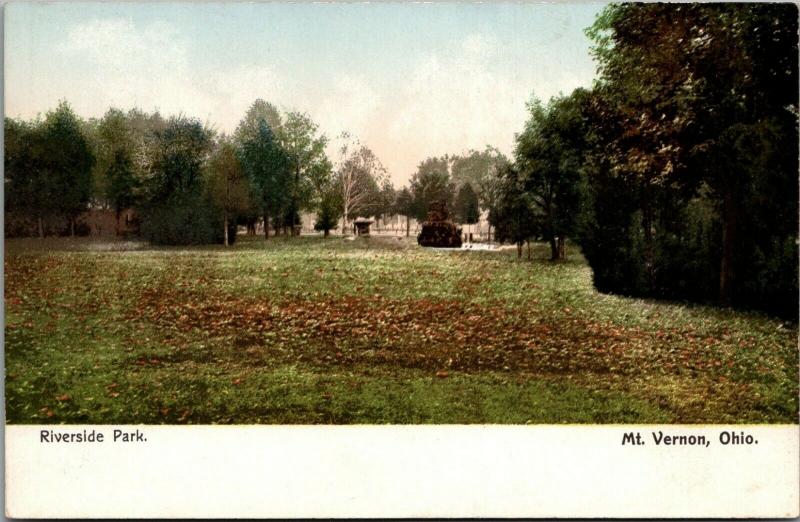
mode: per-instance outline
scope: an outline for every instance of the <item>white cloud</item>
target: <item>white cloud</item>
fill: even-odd
[[[74,27],[67,33],[66,40],[60,48],[68,53],[77,53],[104,67],[115,69],[144,70],[156,71],[161,65],[185,65],[186,47],[177,30],[166,22],[155,22],[140,30],[128,19],[94,19]]]

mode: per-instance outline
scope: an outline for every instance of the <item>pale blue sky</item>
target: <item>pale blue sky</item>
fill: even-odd
[[[398,184],[405,182],[423,158],[492,144],[509,153],[525,119],[525,103],[532,93],[543,98],[591,84],[595,71],[584,31],[604,4],[402,4],[72,3],[10,3],[5,12],[5,107],[7,116],[33,117],[66,98],[83,117],[100,116],[110,107],[156,109],[168,114],[181,112],[211,122],[218,130],[231,132],[251,101],[261,96],[282,108],[307,111],[331,138],[347,129],[374,149]]]

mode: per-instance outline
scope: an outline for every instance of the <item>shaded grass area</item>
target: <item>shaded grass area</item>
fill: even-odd
[[[596,293],[591,286],[591,272],[576,251],[565,264],[546,262],[546,245],[535,245],[533,261],[515,259],[515,251],[443,251],[422,249],[405,240],[378,238],[353,240],[305,238],[280,239],[242,238],[234,247],[154,248],[137,242],[100,243],[83,240],[6,240],[6,420],[13,423],[451,423],[797,422],[797,327],[763,315],[694,305],[638,300]]]

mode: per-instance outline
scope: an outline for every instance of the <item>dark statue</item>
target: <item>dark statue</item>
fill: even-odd
[[[426,247],[455,248],[460,248],[462,243],[461,236],[461,228],[457,227],[453,222],[449,220],[449,214],[445,201],[440,201],[431,204],[428,212],[427,219],[422,225],[421,231],[417,238],[420,245]]]

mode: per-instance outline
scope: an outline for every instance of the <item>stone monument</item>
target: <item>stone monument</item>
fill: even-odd
[[[417,238],[420,245],[426,247],[455,248],[460,248],[462,244],[461,235],[461,228],[457,227],[453,222],[449,220],[449,215],[445,201],[440,201],[432,203],[428,211],[427,220],[423,222],[421,231]]]

